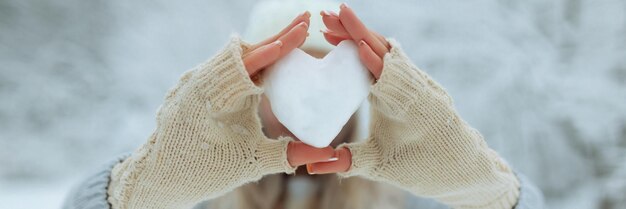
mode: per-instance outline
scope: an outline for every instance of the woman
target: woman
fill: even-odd
[[[459,118],[447,93],[425,73],[414,66],[395,42],[367,29],[347,4],[341,4],[339,14],[322,10],[321,17],[328,30],[322,31],[327,42],[334,45],[345,39],[357,42],[361,60],[375,78],[369,99],[371,106],[371,121],[367,138],[361,141],[354,140],[355,120],[348,124],[335,140],[337,147],[315,148],[301,143],[272,116],[268,103],[261,96],[262,91],[255,83],[261,82],[258,78],[263,69],[305,42],[311,22],[310,12],[303,12],[279,33],[254,45],[246,44],[236,37],[219,53],[207,62],[184,74],[177,85],[167,95],[164,103],[157,113],[157,128],[146,143],[131,155],[120,159],[81,185],[70,195],[65,208],[190,208],[195,206],[213,208],[443,208],[542,208],[541,195],[523,177],[517,176],[497,153],[489,148],[480,134]],[[312,54],[320,57],[324,55],[324,50],[307,50]],[[307,171],[295,171],[300,165],[306,165]],[[341,180],[332,175],[306,175],[311,174],[339,174]],[[421,198],[428,198],[439,203],[430,202]]]

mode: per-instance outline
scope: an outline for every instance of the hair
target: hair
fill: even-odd
[[[405,208],[404,194],[398,189],[392,188],[388,185],[377,183],[364,179],[355,177],[344,179],[340,181],[335,175],[314,176],[315,188],[314,195],[307,199],[301,200],[305,202],[296,208],[309,209],[317,208],[322,209],[345,209],[360,208],[364,209],[373,208]],[[251,183],[243,186],[223,196],[213,200],[209,203],[207,208],[216,209],[234,208],[261,209],[292,208],[287,206],[285,200],[289,194],[287,193],[288,183],[298,177],[278,174],[267,176],[257,183]]]

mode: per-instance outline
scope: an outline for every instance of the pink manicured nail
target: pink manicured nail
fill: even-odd
[[[347,2],[346,4],[345,2],[341,4],[340,7],[341,9],[345,9],[348,8]]]
[[[333,154],[333,156],[324,162],[333,162],[338,160],[338,153],[336,150]]]
[[[359,45],[361,46],[365,46],[367,43],[365,41],[361,40],[360,42],[359,40]]]
[[[330,32],[326,29],[320,29],[320,32],[323,33],[327,33]]]
[[[278,41],[273,42],[273,44],[280,46],[284,45],[283,44],[281,40],[276,40]]]
[[[308,27],[308,24],[306,22],[302,22],[297,25],[300,27]]]
[[[334,13],[336,12],[325,10],[324,10],[320,12],[320,15],[324,16],[322,17],[329,16],[334,17],[338,17],[338,14]]]
[[[312,172],[312,168],[311,164],[306,164],[306,167],[307,173],[312,174],[316,174]]]
[[[301,13],[297,16],[305,16],[306,15],[308,11],[305,11]]]

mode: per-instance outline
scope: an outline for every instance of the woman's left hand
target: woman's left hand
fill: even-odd
[[[338,173],[345,177],[357,175],[371,180],[385,182],[405,189],[419,196],[433,198],[453,208],[512,208],[519,196],[519,182],[507,164],[487,144],[479,133],[460,118],[448,93],[424,72],[416,67],[394,42],[392,49],[385,39],[367,29],[357,18],[352,10],[344,4],[341,8],[339,15],[328,12],[322,12],[325,24],[331,30],[324,32],[328,41],[335,44],[342,40],[349,39],[359,43],[359,52],[361,60],[379,81],[370,89],[371,113],[370,135],[366,141],[342,144],[336,150],[337,161],[314,163],[308,167],[311,174]]]

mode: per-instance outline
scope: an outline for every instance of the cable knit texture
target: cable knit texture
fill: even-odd
[[[108,189],[108,200],[115,209],[140,208],[190,208],[203,200],[220,196],[246,183],[256,181],[266,174],[286,172],[291,173],[295,170],[287,163],[286,152],[288,138],[274,140],[266,138],[262,132],[257,110],[261,89],[256,86],[248,76],[241,59],[242,53],[249,46],[234,37],[226,48],[209,61],[184,74],[179,83],[167,95],[164,103],[157,114],[157,128],[146,143],[125,160],[113,168]],[[357,175],[398,186],[420,196],[430,197],[456,208],[513,208],[519,197],[519,182],[509,167],[493,150],[489,149],[479,133],[459,118],[447,93],[427,75],[411,64],[395,41],[390,40],[393,47],[385,57],[383,73],[372,89],[369,99],[372,104],[371,135],[366,142],[341,145],[350,149],[353,156],[351,170],[340,175],[347,177]]]
[[[413,65],[394,40],[389,40],[392,46],[391,51],[384,58],[384,66],[381,77],[373,87],[369,98],[372,104],[371,135],[367,141],[354,144],[342,144],[352,152],[352,163],[350,171],[339,174],[344,177],[359,175],[373,180],[386,182],[408,190],[416,195],[433,198],[454,208],[512,208],[517,202],[519,194],[519,182],[509,167],[494,151],[489,148],[478,131],[472,128],[459,117],[455,110],[450,97],[443,88],[425,73]]]
[[[262,132],[257,112],[259,97],[262,92],[249,78],[241,58],[243,50],[248,47],[235,36],[225,49],[209,61],[184,74],[177,85],[167,95],[164,103],[157,114],[157,128],[146,143],[123,162],[115,166],[112,172],[108,200],[114,208],[122,209],[131,208],[190,208],[201,201],[219,196],[248,182],[259,180],[263,175],[282,172],[293,173],[295,169],[289,165],[286,156],[287,138],[275,140],[266,138]]]

